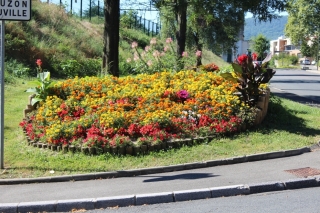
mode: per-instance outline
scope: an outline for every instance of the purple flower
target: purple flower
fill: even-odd
[[[185,90],[181,90],[177,92],[177,96],[181,99],[185,99],[184,100],[188,98],[189,97],[189,93]]]

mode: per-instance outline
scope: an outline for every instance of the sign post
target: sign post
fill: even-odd
[[[1,55],[0,78],[0,122],[0,169],[4,169],[4,132],[3,134],[4,126],[4,82],[4,55],[5,51],[4,44],[5,31],[4,33],[5,25],[5,21],[3,20],[1,20],[0,35],[1,33],[1,41],[0,43],[1,49],[0,53]]]
[[[4,73],[5,39],[5,20],[28,21],[31,19],[31,0],[0,0],[0,18],[1,22],[0,31],[0,60],[1,65],[0,68],[0,121],[0,169],[4,169]]]

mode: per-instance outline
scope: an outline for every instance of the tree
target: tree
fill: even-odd
[[[299,44],[299,42],[304,40],[310,38],[310,36],[320,35],[320,1],[311,0],[288,0],[288,4],[286,10],[289,14],[288,18],[288,22],[285,28],[285,32],[286,36],[290,37],[291,41],[295,44]]]
[[[311,57],[312,55],[311,47],[309,46],[306,40],[302,40],[304,41],[302,42],[300,52],[301,52],[303,56],[307,57]]]
[[[119,77],[119,28],[120,22],[119,18],[120,12],[120,0],[104,0],[104,16],[105,20],[103,41],[104,41],[103,53],[103,57],[102,68],[105,73],[107,72],[114,76]]]
[[[244,22],[244,12],[251,12],[256,19],[260,21],[266,21],[278,17],[275,13],[277,11],[284,11],[285,5],[287,0],[271,0],[267,1],[263,0],[259,0],[255,1],[249,0],[240,1],[236,0],[211,0],[207,1],[199,0],[152,0],[156,8],[160,10],[164,8],[172,12],[175,19],[173,23],[176,25],[177,54],[181,57],[181,55],[185,48],[188,27],[186,21],[187,14],[194,25],[190,27],[193,28],[193,34],[198,36],[194,36],[196,45],[201,48],[199,35],[200,37],[202,33],[202,39],[208,39],[207,43],[212,40],[216,41],[215,48],[225,50],[230,48],[230,44],[234,44],[242,23]],[[218,42],[216,38],[222,38],[220,39],[228,42]]]
[[[258,55],[258,59],[259,57],[261,62],[265,57],[265,52],[269,50],[270,46],[270,42],[264,35],[260,34],[258,35],[252,39],[253,43],[252,48]]]

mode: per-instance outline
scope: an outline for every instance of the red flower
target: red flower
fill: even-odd
[[[245,54],[241,55],[237,58],[237,59],[240,65],[244,64],[247,60],[248,56]]]
[[[165,98],[169,96],[171,92],[167,90],[163,93],[162,97]]]
[[[41,59],[37,59],[36,62],[37,66],[41,67],[42,63]]]
[[[252,53],[252,58],[255,62],[257,60],[258,56],[258,54],[256,53]]]

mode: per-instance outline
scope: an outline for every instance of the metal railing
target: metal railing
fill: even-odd
[[[66,12],[80,17],[80,19],[88,19],[91,21],[92,18],[97,17],[103,19],[104,17],[104,4],[103,0],[93,0],[88,2],[87,8],[84,8],[83,4],[84,4],[83,0],[75,0],[75,2],[72,0],[68,0],[64,2],[61,0],[41,0],[44,2],[58,4],[66,10]],[[144,18],[142,16],[134,15],[130,23],[129,27],[135,29],[140,30],[144,33],[150,36],[154,36],[160,34],[161,24]],[[121,9],[120,7],[121,15],[125,15],[127,11],[135,11],[135,9]],[[155,10],[148,10],[143,11],[156,11]]]

